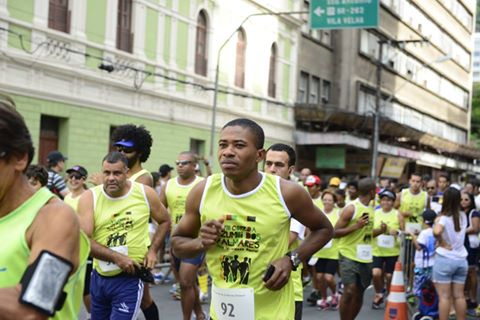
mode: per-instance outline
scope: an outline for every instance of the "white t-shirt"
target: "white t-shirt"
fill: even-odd
[[[467,223],[467,219],[465,214],[462,211],[460,214],[460,231],[456,233],[454,226],[453,217],[441,216],[438,224],[445,226],[442,234],[442,238],[445,242],[451,246],[451,250],[441,247],[436,248],[436,253],[450,259],[459,260],[465,259],[468,254],[466,249],[464,245],[465,238],[465,234]]]
[[[299,240],[303,240],[305,236],[305,230],[306,230],[305,226],[295,219],[293,218],[291,218],[290,223],[290,231],[298,234],[298,238]]]
[[[417,238],[417,242],[422,245],[423,250],[415,250],[415,256],[414,260],[415,264],[415,267],[422,268],[431,267],[434,265],[435,247],[435,238],[433,234],[433,228],[429,228],[421,231]]]

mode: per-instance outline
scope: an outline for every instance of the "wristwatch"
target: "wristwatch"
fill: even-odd
[[[287,252],[286,256],[290,257],[290,261],[292,266],[292,271],[296,271],[298,267],[301,263],[301,261],[298,256],[298,253],[294,251],[292,252]]]

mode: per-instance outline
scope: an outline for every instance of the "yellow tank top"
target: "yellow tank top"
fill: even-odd
[[[262,173],[262,179],[259,185],[253,190],[247,193],[239,195],[233,195],[226,188],[223,174],[214,174],[208,178],[200,205],[200,211],[202,224],[207,220],[225,218],[224,229],[215,247],[209,249],[206,253],[206,261],[215,287],[229,290],[247,288],[253,289],[254,301],[254,319],[259,320],[267,319],[290,320],[294,318],[294,299],[293,284],[290,280],[283,288],[277,291],[271,291],[265,287],[262,278],[271,262],[283,257],[288,251],[288,243],[290,224],[290,213],[284,202],[280,189],[280,177]],[[213,319],[217,318],[213,302],[210,309]]]
[[[373,255],[379,257],[391,257],[398,256],[400,252],[400,244],[396,236],[386,235],[381,234],[373,239]],[[383,221],[387,226],[387,230],[399,230],[400,226],[398,216],[398,211],[394,209],[386,213],[381,208],[376,210],[375,209],[374,220],[374,229],[379,229]]]
[[[69,193],[65,196],[64,201],[65,203],[74,209],[75,212],[77,212],[78,204],[80,197],[80,196],[73,198],[71,193]]]
[[[30,255],[30,250],[25,239],[25,233],[35,218],[39,210],[54,196],[46,187],[40,189],[31,197],[19,207],[12,212],[0,219],[0,243],[2,244],[0,258],[0,288],[6,288],[16,286],[20,281],[28,265],[28,259]],[[79,263],[77,269],[69,278],[64,290],[67,294],[67,298],[61,310],[57,311],[54,317],[49,319],[77,319],[79,314],[83,293],[86,263],[87,258],[90,250],[90,244],[88,239],[83,232],[80,232],[79,247]]]
[[[139,177],[144,175],[145,174],[149,174],[151,178],[152,177],[149,171],[145,169],[143,169],[139,171],[131,176],[128,180],[132,181],[136,181]]]
[[[150,244],[149,237],[146,237],[149,231],[148,220],[150,216],[150,208],[144,189],[144,185],[136,182],[131,182],[131,187],[127,194],[118,198],[112,198],[105,193],[102,184],[91,189],[94,199],[94,229],[92,238],[100,244],[118,252],[128,255],[131,259],[139,263],[143,262],[146,253]],[[93,266],[98,273],[104,276],[113,276],[121,273],[123,271],[113,264],[94,259]]]
[[[363,214],[368,214],[369,218],[369,224],[343,237],[339,238],[339,253],[343,256],[351,260],[363,263],[370,263],[373,261],[372,256],[372,235],[374,214],[374,210],[372,206],[365,206],[358,198],[349,204],[349,206],[354,206],[354,213],[352,218],[346,227],[349,227],[357,222]],[[368,250],[370,250],[370,254],[366,254]]]
[[[320,209],[322,210],[324,209],[324,205],[322,200],[320,195],[318,198],[314,199],[312,199],[313,203]]]
[[[198,183],[204,178],[196,176],[194,181],[187,185],[182,185],[178,182],[177,177],[168,180],[165,191],[168,209],[170,213],[172,221],[172,231],[185,212],[185,205],[188,194],[193,187]]]
[[[412,194],[409,188],[407,188],[401,191],[401,202],[399,210],[402,212],[409,212],[413,215],[408,218],[408,222],[417,223],[423,223],[422,214],[426,207],[427,201],[427,194],[425,191],[421,191],[417,194]]]
[[[333,238],[320,250],[316,252],[313,256],[318,258],[327,259],[338,260],[339,256],[338,240],[337,238]],[[340,209],[335,207],[330,213],[324,213],[327,217],[334,228],[339,218]]]
[[[302,272],[302,268],[303,267],[299,266],[296,271],[292,271],[290,275],[292,283],[293,283],[294,291],[294,300],[297,301],[303,301],[303,293]],[[299,239],[296,239],[292,244],[289,249],[289,251],[292,251],[296,249],[300,244],[301,243]]]

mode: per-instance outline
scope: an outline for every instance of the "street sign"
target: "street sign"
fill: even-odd
[[[335,29],[358,28],[374,28],[378,26],[379,18],[379,0],[310,0],[310,29]]]

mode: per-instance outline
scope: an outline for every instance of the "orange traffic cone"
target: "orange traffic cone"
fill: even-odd
[[[397,261],[395,266],[395,270],[393,274],[390,288],[390,292],[388,296],[388,300],[385,313],[384,320],[408,320],[408,309],[406,299],[405,289],[404,284],[402,267],[401,263]]]

